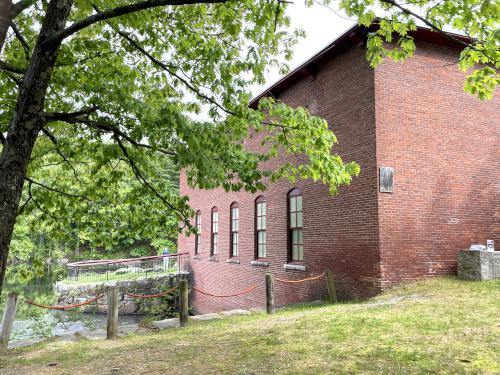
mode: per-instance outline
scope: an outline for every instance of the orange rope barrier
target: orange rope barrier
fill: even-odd
[[[51,306],[39,304],[32,301],[26,300],[25,301],[27,304],[35,306],[42,308],[56,310],[64,310],[79,307],[90,304],[96,301],[104,296],[106,294],[102,294],[102,295],[96,297],[81,303],[77,304],[62,306],[63,305],[57,306]]]
[[[177,289],[177,286],[174,287],[164,292],[155,294],[147,295],[143,294],[125,293],[124,294],[131,297],[135,298],[144,299],[151,298],[155,298],[162,297],[167,295],[171,292]]]
[[[252,291],[257,288],[257,285],[254,285],[246,289],[241,292],[236,293],[232,294],[224,295],[217,295],[205,292],[197,288],[194,287],[191,289],[195,290],[200,293],[208,296],[222,298],[238,296],[250,293]]]
[[[299,280],[287,280],[276,278],[275,277],[275,281],[291,284],[300,283],[308,281],[316,280],[324,276],[324,273],[314,277],[311,277]]]

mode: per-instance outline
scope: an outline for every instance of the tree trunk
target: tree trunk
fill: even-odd
[[[10,0],[0,0],[0,53],[1,53],[3,45],[4,44],[9,27],[11,19],[10,20],[10,16],[12,5],[12,1]]]
[[[6,140],[0,159],[0,294],[2,289],[11,238],[28,165],[32,150],[40,130],[44,124],[42,116],[44,102],[52,71],[61,42],[60,41],[50,44],[44,43],[45,39],[64,28],[72,5],[72,0],[50,0],[38,39],[20,88],[14,113],[10,123]]]

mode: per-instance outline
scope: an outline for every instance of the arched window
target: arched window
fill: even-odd
[[[302,261],[304,256],[303,241],[302,193],[300,189],[296,188],[288,192],[288,232],[289,254],[290,261]]]
[[[195,222],[196,231],[195,240],[195,254],[199,254],[201,249],[201,211],[197,211],[196,213]]]
[[[216,255],[218,252],[218,226],[219,216],[217,207],[213,207],[211,213],[211,255]]]
[[[266,202],[264,196],[259,196],[255,201],[255,258],[265,258],[267,254],[266,243]]]
[[[233,202],[230,207],[230,242],[231,246],[230,253],[230,257],[234,257],[239,256],[239,208],[237,202]]]

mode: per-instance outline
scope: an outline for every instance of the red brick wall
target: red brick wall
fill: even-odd
[[[380,291],[379,272],[377,202],[377,179],[375,139],[374,73],[365,60],[363,46],[356,46],[342,52],[319,68],[316,79],[303,78],[283,92],[280,98],[291,105],[308,106],[312,113],[327,119],[338,137],[339,144],[336,150],[346,161],[355,160],[361,165],[362,173],[349,187],[342,188],[336,197],[330,196],[326,187],[312,182],[301,182],[294,186],[285,181],[274,184],[264,193],[267,201],[267,247],[269,267],[258,267],[249,265],[254,258],[254,200],[260,194],[236,193],[224,193],[219,190],[208,191],[190,190],[186,185],[185,177],[181,174],[181,193],[190,195],[190,203],[194,209],[202,211],[202,247],[200,259],[193,259],[194,245],[194,236],[187,238],[183,235],[179,239],[179,251],[190,251],[195,287],[216,294],[224,294],[242,290],[251,285],[258,285],[257,289],[247,296],[227,299],[208,297],[196,292],[192,294],[192,305],[197,312],[205,312],[247,307],[263,308],[265,304],[264,274],[269,271],[277,277],[287,279],[299,279],[321,273],[327,268],[332,268],[340,297],[361,297],[375,294]],[[301,187],[303,192],[304,238],[304,262],[307,272],[284,270],[283,266],[287,261],[287,192],[296,186]],[[277,305],[321,298],[325,291],[324,278],[313,282],[293,286],[275,283]],[[229,253],[229,206],[234,201],[238,201],[240,218],[240,264],[226,264]],[[210,245],[210,214],[212,206],[217,206],[219,211],[219,252],[218,261],[209,261]]]
[[[447,47],[422,43],[417,44],[417,55],[402,65],[387,60],[375,72],[377,139],[377,165],[395,167],[394,194],[378,193],[380,230],[381,266],[384,288],[399,282],[422,277],[456,272],[458,250],[469,247],[471,243],[486,243],[486,239],[495,238],[496,247],[500,247],[498,220],[495,228],[495,218],[500,203],[500,163],[499,150],[500,128],[500,110],[498,94],[494,100],[483,102],[463,92],[465,75],[459,71],[455,63],[459,52]]]
[[[286,218],[287,192],[295,187],[284,181],[270,186],[264,194],[267,201],[268,267],[250,266],[254,256],[254,201],[258,194],[189,190],[181,174],[181,192],[190,196],[191,206],[202,211],[202,250],[199,259],[191,259],[194,281],[198,288],[217,294],[229,294],[257,284],[257,289],[245,297],[222,299],[192,293],[192,304],[198,312],[265,306],[264,274],[269,271],[279,278],[298,279],[332,269],[340,297],[366,297],[397,283],[422,277],[456,272],[457,251],[475,242],[485,243],[486,239],[494,238],[499,248],[500,159],[498,155],[500,130],[499,99],[483,103],[463,92],[464,75],[453,65],[458,52],[443,46],[418,43],[416,56],[402,65],[387,61],[374,71],[367,65],[362,46],[350,47],[318,68],[317,78],[306,77],[298,80],[280,95],[280,99],[290,104],[307,106],[313,114],[326,118],[340,141],[336,150],[346,161],[355,160],[361,165],[362,173],[349,187],[341,188],[337,196],[331,198],[326,187],[307,181],[296,185],[303,189],[305,272],[283,270],[287,257]],[[293,286],[276,284],[277,305],[320,298],[325,293],[324,280]],[[240,204],[240,264],[229,264],[229,207],[234,200]],[[210,212],[213,205],[219,208],[219,261],[209,261],[210,241]],[[380,166],[394,167],[394,194],[378,193],[378,170]],[[182,235],[179,240],[180,251],[194,252],[194,237],[187,238]]]

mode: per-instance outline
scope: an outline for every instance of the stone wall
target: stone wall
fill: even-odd
[[[159,293],[177,285],[178,275],[170,274],[132,280],[113,281],[102,283],[70,284],[66,282],[58,282],[55,286],[55,293],[57,297],[58,304],[64,305],[81,303],[93,298],[101,294],[106,294],[108,289],[118,285],[120,292],[119,314],[127,315],[144,313],[141,309],[140,305],[136,299],[125,295],[126,292],[137,294],[152,294]],[[83,312],[100,313],[107,313],[107,297],[105,296],[94,303],[81,308]]]
[[[487,251],[478,251],[460,250],[458,258],[458,278],[472,280],[481,280],[500,279],[500,251],[493,252]]]

